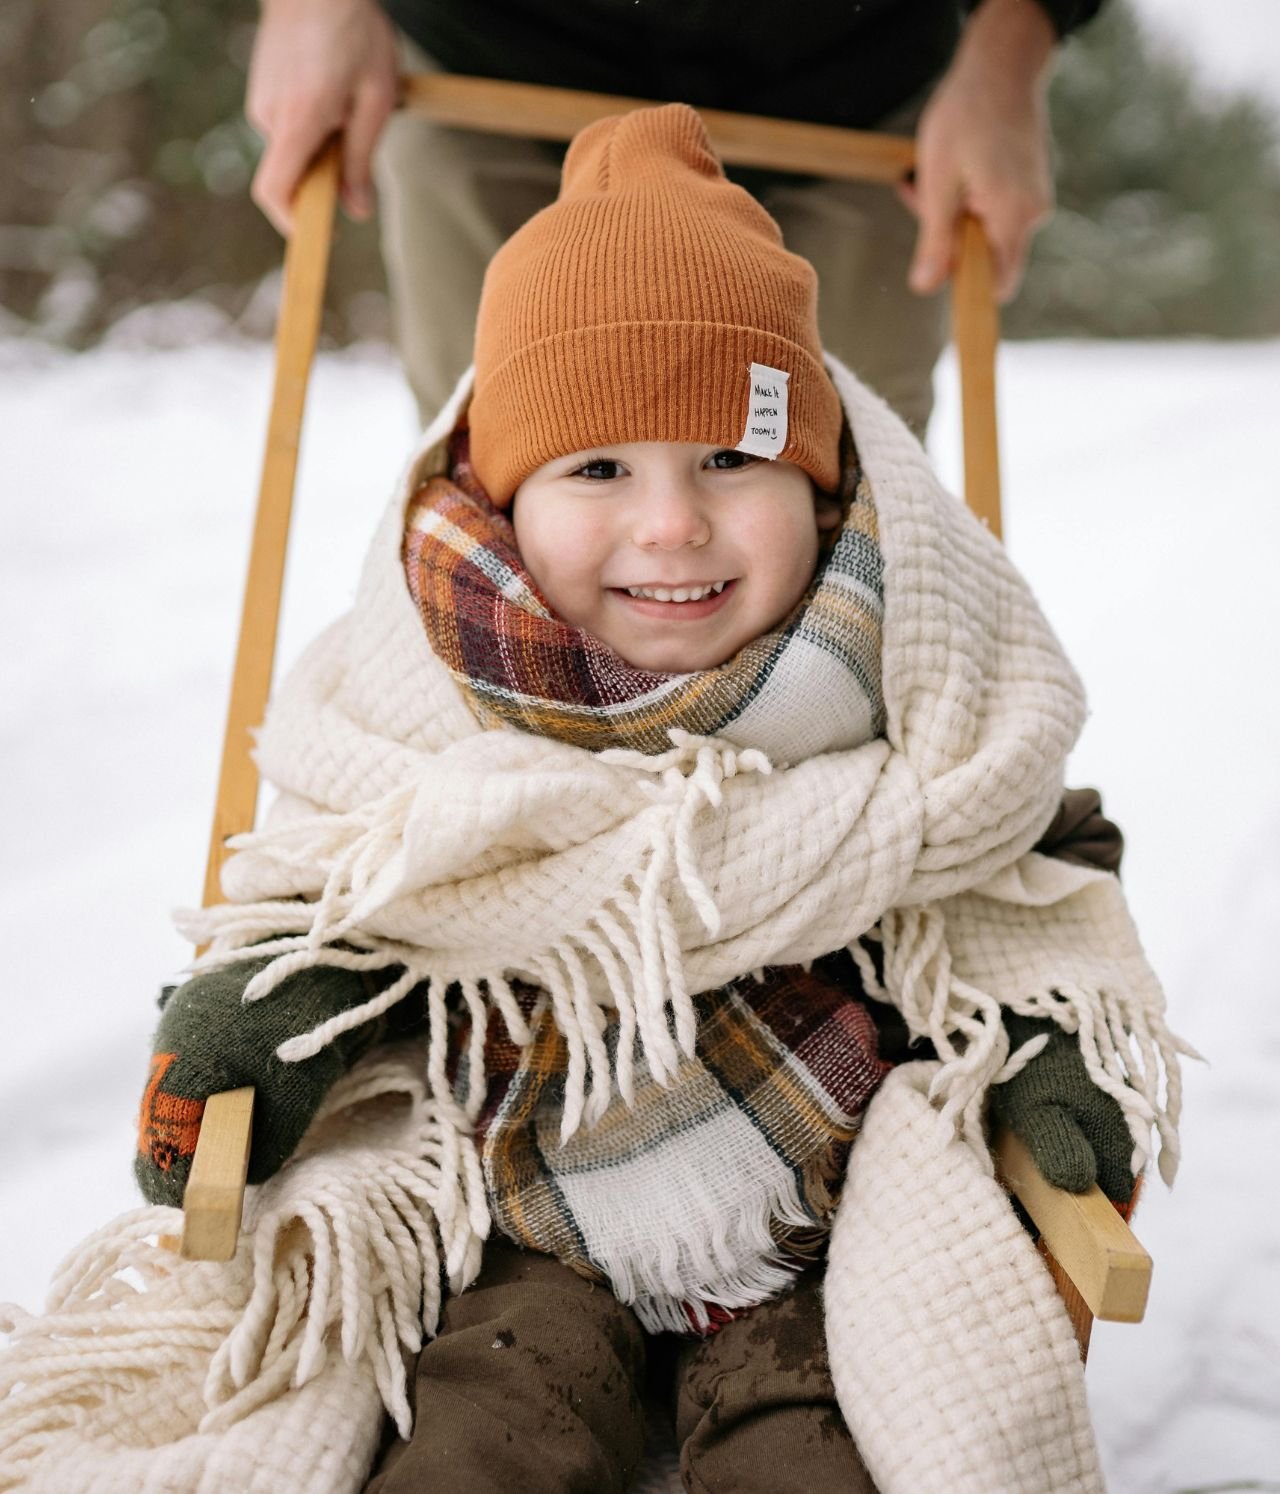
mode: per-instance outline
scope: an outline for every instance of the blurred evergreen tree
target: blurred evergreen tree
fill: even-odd
[[[280,242],[246,196],[258,143],[242,117],[244,78],[256,16],[256,0],[5,0],[0,9],[0,141],[7,167],[0,175],[0,307],[57,342],[84,346],[138,307],[192,297],[209,308],[209,329],[227,319],[256,334],[270,330],[272,277],[280,262]],[[1273,335],[1280,331],[1280,161],[1274,121],[1258,101],[1215,97],[1197,85],[1187,66],[1150,39],[1123,0],[1111,0],[1100,18],[1068,41],[1053,85],[1059,212],[1037,241],[1024,291],[1004,317],[1009,336]],[[345,222],[336,242],[326,332],[338,341],[387,332],[374,230]]]
[[[1025,287],[1004,318],[1008,336],[1087,335],[1127,337],[1203,334],[1226,336],[1273,335],[1280,331],[1280,156],[1275,119],[1260,102],[1242,94],[1218,98],[1197,82],[1187,62],[1159,45],[1126,4],[1114,2],[1067,42],[1051,88],[1051,107],[1056,144],[1057,214],[1036,240]]]
[[[195,297],[216,309],[255,333],[271,330],[270,280],[281,261],[281,242],[246,195],[259,145],[242,114],[246,70],[257,13],[256,0],[61,0],[53,7],[36,0],[4,0],[0,13],[0,121],[8,170],[0,178],[0,304],[56,340],[83,346],[137,307]],[[327,333],[341,340],[371,332],[386,335],[375,242],[370,229],[347,225],[335,249]]]

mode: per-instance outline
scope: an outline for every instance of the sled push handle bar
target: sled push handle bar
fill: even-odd
[[[270,688],[304,401],[318,336],[340,171],[337,143],[325,146],[300,186],[294,202],[294,230],[286,249],[283,292],[276,333],[275,378],[204,887],[205,905],[221,901],[221,872],[228,838],[254,827],[259,779],[250,754],[251,733],[262,721]],[[1040,1230],[1082,1344],[1086,1346],[1090,1315],[1132,1322],[1141,1318],[1152,1263],[1100,1190],[1073,1196],[1049,1187],[1010,1137],[996,1146],[1002,1174]],[[998,537],[1000,512],[994,380],[998,325],[990,250],[979,222],[966,219],[952,287],[953,329],[961,373],[966,499]],[[725,162],[892,184],[911,170],[915,148],[909,139],[709,110],[700,112]],[[403,106],[449,126],[564,141],[595,119],[649,102],[443,74],[405,78],[401,92]],[[252,1091],[239,1089],[209,1099],[184,1200],[183,1255],[200,1259],[230,1259],[239,1233],[252,1121]]]
[[[999,475],[994,374],[999,331],[991,251],[978,219],[965,218],[952,281],[952,328],[962,386],[965,497],[969,506],[997,537],[1001,536]],[[700,107],[699,114],[717,153],[726,164],[795,172],[802,175],[894,185],[908,177],[915,164],[915,144],[911,138]],[[478,131],[566,142],[595,120],[661,102],[444,73],[421,73],[400,80],[400,105],[439,124]]]
[[[275,375],[228,708],[203,893],[204,907],[222,902],[221,873],[228,838],[253,828],[256,818],[259,774],[251,756],[251,734],[261,724],[271,685],[302,420],[310,370],[318,340],[340,173],[340,149],[336,140],[326,146],[309,169],[294,198],[294,232],[286,244],[282,294],[275,335]]]
[[[317,343],[340,171],[337,141],[324,147],[301,184],[294,200],[295,228],[286,246],[283,290],[276,334],[276,372],[204,890],[205,904],[221,900],[220,875],[227,837],[251,828],[256,816],[257,774],[249,754],[250,733],[261,722],[270,685],[303,408],[310,366]],[[979,221],[965,218],[952,287],[953,336],[961,375],[966,502],[998,538],[1002,534],[994,377],[998,327],[991,253]],[[713,143],[726,162],[892,185],[913,170],[916,149],[910,138],[716,110],[700,110]],[[566,142],[590,121],[653,101],[445,74],[418,74],[400,80],[401,106],[444,125]]]

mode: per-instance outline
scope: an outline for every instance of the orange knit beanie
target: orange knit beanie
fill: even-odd
[[[486,272],[475,341],[476,383],[469,414],[472,461],[493,502],[506,505],[525,476],[555,457],[601,445],[650,441],[707,443],[792,460],[828,491],[837,485],[841,406],[822,362],[816,315],[817,277],[808,262],[783,249],[779,227],[749,193],[727,181],[694,109],[673,104],[596,121],[575,138],[566,157],[558,200],[526,223],[497,253]]]

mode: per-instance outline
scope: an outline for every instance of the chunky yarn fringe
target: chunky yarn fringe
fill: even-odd
[[[239,835],[231,847],[261,854],[274,863],[320,866],[328,873],[317,900],[226,904],[177,916],[184,936],[209,948],[194,969],[216,968],[245,958],[247,951],[277,957],[246,987],[245,1001],[263,999],[298,970],[324,964],[363,972],[402,966],[402,976],[376,997],[281,1045],[279,1056],[287,1062],[309,1058],[343,1032],[380,1016],[421,984],[428,988],[429,1078],[434,1100],[455,1110],[446,1075],[448,1026],[443,997],[450,985],[460,988],[471,1018],[471,1094],[479,1105],[483,1096],[483,1046],[489,1011],[500,1014],[514,1043],[524,1044],[531,1034],[509,984],[518,978],[545,989],[569,1049],[561,1140],[603,1116],[615,1090],[631,1101],[636,1043],[657,1082],[671,1083],[681,1058],[694,1054],[695,1021],[673,901],[682,892],[711,941],[720,932],[721,914],[697,867],[693,825],[704,807],[720,808],[724,780],[773,772],[765,754],[672,730],[672,749],[657,756],[612,749],[597,760],[655,777],[662,789],[645,815],[647,840],[640,868],[579,927],[526,959],[493,966],[450,965],[434,950],[369,934],[367,928],[399,883],[398,848],[405,838],[415,791],[398,788],[366,808],[346,815],[306,817],[265,835]],[[616,1074],[611,1071],[603,1037],[607,1011],[617,1011],[622,1033]]]
[[[998,920],[992,905],[980,895],[890,912],[875,933],[885,951],[883,984],[863,946],[852,947],[868,994],[890,1001],[902,1012],[912,1036],[930,1039],[942,1061],[931,1080],[929,1098],[937,1106],[940,1127],[967,1140],[989,1172],[994,1168],[984,1141],[985,1103],[989,1087],[1012,1078],[1046,1045],[1047,1036],[1034,1038],[1012,1053],[1000,1013],[1005,1006],[1021,1015],[1051,1019],[1078,1038],[1086,1068],[1093,1082],[1120,1103],[1134,1145],[1130,1168],[1137,1176],[1153,1158],[1152,1130],[1161,1138],[1157,1165],[1165,1183],[1173,1183],[1181,1154],[1178,1133],[1182,1095],[1179,1055],[1200,1058],[1196,1050],[1169,1031],[1159,990],[1146,967],[1117,884],[1106,874],[1076,894],[1088,909],[1081,923],[1111,923],[1108,958],[1090,958],[1085,946],[1078,947],[1051,987],[1001,981],[994,970],[982,970],[966,979],[948,941],[948,924]],[[1072,966],[1088,965],[1086,979],[1070,979]],[[974,961],[972,938],[960,943]]]
[[[721,808],[725,780],[774,771],[765,755],[672,731],[673,748],[659,757],[616,751],[599,755],[610,764],[652,774],[662,785],[661,812],[651,814],[642,869],[575,930],[522,962],[489,967],[449,966],[437,951],[368,934],[364,926],[381,906],[368,867],[387,882],[385,850],[404,834],[410,795],[400,789],[355,815],[311,817],[265,835],[239,836],[233,845],[276,862],[326,866],[327,878],[317,900],[230,904],[180,916],[186,937],[210,947],[196,969],[233,963],[251,952],[277,956],[246,989],[245,1000],[263,999],[297,970],[323,963],[361,971],[402,967],[402,975],[380,995],[285,1043],[277,1052],[284,1061],[308,1059],[342,1032],[379,1016],[421,984],[428,988],[428,1079],[433,1099],[465,1129],[482,1097],[484,1039],[490,1012],[499,1014],[517,1045],[531,1036],[509,983],[517,978],[543,988],[568,1048],[561,1144],[601,1118],[615,1090],[631,1102],[636,1046],[659,1084],[673,1081],[681,1056],[692,1056],[696,1033],[686,961],[674,908],[678,895],[695,911],[709,942],[721,931],[722,915],[698,867],[694,824],[704,808]],[[1079,1038],[1090,1077],[1122,1105],[1134,1145],[1132,1168],[1139,1173],[1153,1157],[1152,1130],[1160,1137],[1159,1170],[1172,1183],[1180,1155],[1177,1127],[1181,1108],[1179,1054],[1198,1057],[1164,1022],[1162,993],[1145,959],[1115,877],[1030,856],[966,894],[889,910],[849,944],[868,993],[897,1005],[914,1036],[930,1038],[943,1061],[930,1090],[943,1125],[979,1143],[988,1088],[1012,1077],[1044,1045],[1041,1037],[1011,1055],[1000,1008],[1052,1019]],[[458,986],[470,1013],[469,1083],[472,1114],[457,1109],[446,1074],[449,1032],[443,992]],[[604,1040],[607,1014],[616,1011],[622,1034],[613,1071]],[[860,940],[865,935],[884,944],[883,983]]]
[[[474,1278],[489,1222],[476,1150],[424,1093],[421,1052],[410,1047],[362,1063],[336,1086],[290,1165],[250,1198],[237,1255],[226,1265],[183,1261],[160,1242],[182,1228],[178,1210],[148,1207],[123,1216],[88,1238],[59,1268],[40,1318],[7,1306],[0,1320],[11,1341],[0,1354],[0,1490],[22,1487],[64,1494],[151,1489],[359,1489],[378,1442],[383,1406],[407,1437],[411,1419],[404,1364],[437,1326],[442,1290],[460,1291]]]

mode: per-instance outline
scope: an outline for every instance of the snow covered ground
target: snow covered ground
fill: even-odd
[[[1147,946],[1166,983],[1176,1026],[1213,1061],[1188,1073],[1183,1171],[1172,1195],[1152,1184],[1136,1224],[1157,1265],[1146,1325],[1097,1327],[1088,1381],[1115,1494],[1280,1487],[1280,1230],[1275,1159],[1280,1153],[1280,676],[1280,466],[1274,455],[1280,344],[1014,345],[1001,355],[1008,540],[1090,686],[1093,714],[1075,758],[1073,781],[1098,783],[1130,840],[1125,880]],[[132,1120],[145,1068],[154,989],[185,957],[166,910],[198,901],[246,545],[269,394],[269,354],[257,347],[219,346],[156,354],[116,347],[75,358],[0,340],[0,794],[0,946],[5,952],[4,1041],[0,1048],[0,1296],[36,1308],[55,1261],[91,1228],[132,1205]],[[281,655],[288,659],[351,595],[362,546],[413,440],[410,404],[386,357],[357,353],[323,359],[313,386]],[[955,385],[945,369],[934,444],[947,474],[957,471]]]

